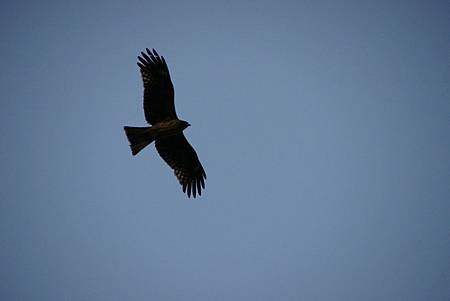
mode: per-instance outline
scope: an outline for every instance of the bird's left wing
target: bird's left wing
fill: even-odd
[[[193,197],[195,198],[197,194],[201,196],[201,192],[205,187],[206,174],[201,164],[195,151],[182,133],[176,135],[164,138],[158,138],[155,142],[156,149],[165,162],[174,170],[174,173],[182,186],[183,192],[187,192],[189,198],[192,192]]]
[[[177,119],[174,102],[174,88],[170,76],[168,68],[163,56],[159,56],[157,52],[153,49],[153,52],[146,48],[147,53],[141,52],[141,56],[138,57],[139,61],[137,64],[140,68],[144,86],[144,109],[145,117],[148,123],[153,124],[163,121]]]

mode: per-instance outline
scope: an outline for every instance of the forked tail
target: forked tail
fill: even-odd
[[[151,127],[136,127],[124,126],[124,129],[127,137],[130,144],[130,147],[132,151],[132,155],[134,156],[137,154],[148,145],[155,140],[155,136],[154,138],[152,131],[153,132]]]

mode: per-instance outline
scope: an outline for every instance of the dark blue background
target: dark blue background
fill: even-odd
[[[450,300],[450,146],[449,43],[450,10],[446,1],[36,1],[13,1],[2,4],[0,21],[1,103],[0,300],[436,300]],[[144,47],[156,48],[167,60],[175,87],[178,115],[192,124],[185,133],[196,149],[208,174],[207,189],[200,199],[187,199],[170,170],[151,147],[133,159],[121,126],[126,125],[143,126],[142,85],[135,58]]]

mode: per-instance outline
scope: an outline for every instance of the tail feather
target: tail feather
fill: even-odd
[[[130,147],[132,151],[132,155],[134,156],[137,154],[148,145],[155,140],[155,138],[152,134],[152,130],[151,127],[136,127],[124,126],[125,133],[127,137],[130,144]]]

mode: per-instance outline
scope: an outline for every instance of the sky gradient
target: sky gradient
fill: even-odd
[[[16,1],[2,4],[0,23],[2,42],[0,84],[1,179],[0,200],[0,300],[78,300],[450,300],[450,59],[450,8],[447,1],[159,1]],[[206,190],[199,199],[187,199],[173,174],[151,146],[132,158],[122,126],[144,126],[141,80],[135,57],[147,47],[156,49],[167,61],[175,89],[177,115],[193,125],[184,132],[196,150],[207,174]]]

